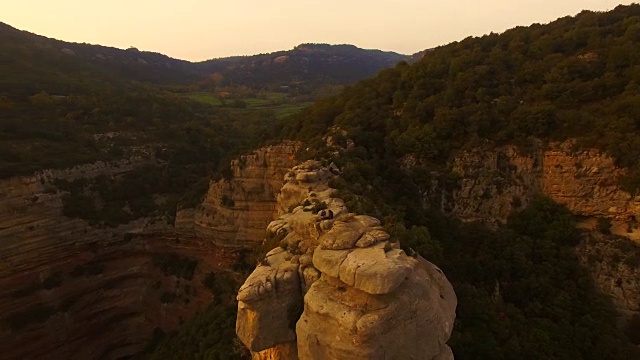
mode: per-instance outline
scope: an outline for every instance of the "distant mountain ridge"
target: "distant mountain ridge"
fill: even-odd
[[[381,69],[393,66],[399,61],[406,60],[409,56],[377,50],[364,50],[351,45],[303,44],[291,50],[250,56],[239,56],[209,60],[201,62],[191,62],[172,58],[163,54],[130,48],[125,50],[106,46],[67,42],[49,38],[17,29],[0,22],[0,74],[13,74],[0,81],[0,91],[11,91],[18,87],[30,92],[44,91],[64,93],[91,80],[132,81],[165,85],[183,85],[209,78],[214,73],[226,85],[245,85],[251,87],[272,88],[301,85],[316,86],[320,84],[348,84],[374,75]]]
[[[306,83],[314,84],[325,83],[341,84],[354,82],[375,75],[380,69],[394,66],[397,62],[408,59],[408,56],[392,52],[386,52],[379,50],[365,50],[352,45],[341,45],[313,44],[300,44],[291,50],[244,57],[234,57],[210,60],[195,64],[200,71],[208,73],[221,73],[229,82],[240,83],[255,86],[266,86],[274,84],[280,84],[285,86]]]

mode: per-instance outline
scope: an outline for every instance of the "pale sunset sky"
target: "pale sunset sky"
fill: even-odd
[[[514,26],[549,22],[563,16],[576,14],[584,9],[603,11],[609,10],[620,4],[629,4],[634,1],[606,0],[343,0],[188,0],[174,1],[156,0],[3,0],[0,9],[0,21],[22,30],[66,41],[91,43],[121,48],[136,47],[141,50],[160,52],[175,58],[196,61],[219,57],[263,53],[290,49],[301,43],[352,44],[362,48],[392,51],[409,54],[471,36],[479,36],[492,32],[501,32]]]

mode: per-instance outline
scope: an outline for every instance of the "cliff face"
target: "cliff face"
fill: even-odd
[[[626,237],[640,240],[640,231],[636,219],[640,219],[640,196],[635,197],[623,190],[617,185],[621,176],[625,174],[625,169],[616,167],[612,158],[595,149],[583,150],[574,150],[571,142],[551,144],[526,154],[520,153],[514,145],[490,149],[481,148],[461,153],[453,160],[452,167],[453,171],[458,177],[453,190],[443,190],[443,186],[434,186],[427,193],[426,197],[430,203],[439,205],[445,212],[464,220],[504,223],[511,212],[525,206],[534,195],[543,194],[566,207],[574,213],[585,218],[600,217],[610,218],[614,224],[612,231]]]
[[[233,176],[229,181],[224,179],[211,183],[203,203],[194,214],[195,232],[198,236],[211,239],[219,245],[230,246],[254,246],[263,239],[266,226],[276,216],[276,203],[275,198],[282,185],[282,180],[284,176],[294,164],[294,155],[299,145],[297,142],[285,142],[285,143],[256,150],[253,154],[242,156],[231,164]]]
[[[601,290],[610,295],[622,315],[640,314],[640,290],[637,283],[638,265],[631,258],[626,265],[623,260],[632,255],[640,253],[640,228],[638,222],[640,218],[640,197],[635,197],[621,189],[617,184],[626,170],[616,167],[612,158],[595,149],[575,150],[571,141],[541,146],[527,154],[521,153],[513,146],[494,148],[482,148],[457,154],[451,165],[455,175],[453,183],[446,186],[434,181],[425,192],[425,205],[436,206],[445,212],[466,221],[480,221],[491,224],[505,223],[509,214],[526,206],[533,196],[542,194],[565,206],[580,218],[579,226],[587,230],[585,240],[578,249],[579,257],[592,273]],[[623,250],[613,236],[603,236],[597,228],[597,217],[611,220],[611,234],[632,239]]]
[[[153,160],[138,158],[111,164],[99,163],[61,170],[50,170],[28,177],[16,177],[0,181],[0,338],[0,351],[4,359],[115,359],[132,355],[142,350],[157,328],[167,332],[175,329],[209,304],[213,296],[210,290],[203,285],[208,273],[231,270],[239,255],[235,250],[216,244],[238,245],[258,241],[264,237],[264,228],[273,218],[275,207],[275,190],[281,186],[285,169],[290,168],[295,144],[291,143],[262,149],[232,164],[233,181],[213,183],[202,208],[179,210],[173,225],[164,218],[143,218],[115,227],[98,227],[80,219],[69,219],[62,214],[64,192],[54,185],[57,180],[93,179],[98,176],[119,176],[149,163]],[[222,206],[219,199],[224,193],[235,206]],[[216,219],[224,219],[223,224],[206,222],[207,214]]]
[[[633,316],[640,314],[640,246],[635,245],[632,241],[620,236],[603,234],[596,232],[590,232],[585,235],[585,240],[577,247],[577,253],[580,259],[590,270],[596,282],[604,292],[610,295],[617,310],[623,315],[620,322],[624,326],[627,320]]]
[[[141,163],[134,161],[114,164],[95,164],[57,171],[46,171],[36,176],[12,178],[0,182],[0,296],[0,351],[5,359],[37,358],[42,359],[59,359],[118,358],[139,352],[150,338],[156,327],[165,331],[175,329],[179,323],[207,305],[212,297],[211,292],[201,284],[207,271],[218,271],[229,267],[234,258],[212,244],[194,237],[183,237],[174,232],[169,224],[155,223],[145,218],[113,228],[98,228],[82,220],[65,218],[61,213],[63,192],[56,189],[52,182],[57,179],[73,179],[126,173]],[[190,280],[163,271],[158,261],[173,254],[180,260],[197,262]]]
[[[455,316],[456,298],[450,283],[438,268],[420,257],[415,258],[406,255],[375,218],[349,213],[341,199],[333,197],[334,190],[328,187],[328,181],[338,170],[334,167],[323,167],[317,162],[309,161],[294,168],[285,178],[285,184],[278,196],[279,208],[290,209],[268,225],[269,240],[280,240],[280,246],[270,251],[239,290],[236,330],[240,338],[256,359],[452,359],[453,355],[446,343],[451,333]]]

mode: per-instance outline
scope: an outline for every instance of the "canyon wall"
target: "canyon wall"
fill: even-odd
[[[264,238],[266,225],[273,219],[277,212],[275,197],[280,190],[283,177],[295,164],[294,155],[300,143],[290,141],[274,146],[264,147],[231,162],[232,174],[231,179],[222,179],[216,182],[212,182],[202,204],[198,208],[194,215],[194,230],[199,237],[208,238],[220,245],[231,247],[246,246],[255,246]]]
[[[268,147],[233,163],[231,169],[234,176],[230,181],[212,182],[203,206],[193,209],[179,209],[174,221],[166,217],[142,218],[114,227],[92,224],[84,220],[68,218],[63,215],[63,198],[66,192],[56,187],[57,180],[93,179],[99,176],[116,177],[153,163],[154,159],[134,158],[112,163],[94,163],[63,170],[47,170],[32,176],[15,177],[0,181],[0,339],[0,349],[3,359],[113,359],[126,358],[143,350],[156,329],[171,331],[206,307],[215,295],[204,284],[209,273],[228,272],[241,254],[238,250],[220,245],[239,245],[256,243],[264,239],[264,228],[272,220],[275,209],[275,190],[280,188],[285,171],[293,165],[294,142]],[[220,203],[221,195],[227,195],[226,204]]]
[[[506,146],[495,148],[480,148],[459,153],[452,162],[451,166],[454,177],[454,185],[442,186],[436,182],[425,194],[426,206],[439,206],[444,212],[466,221],[480,221],[490,223],[504,223],[513,211],[525,207],[533,196],[542,194],[565,206],[576,215],[586,218],[605,217],[613,222],[612,232],[633,239],[640,240],[640,229],[637,222],[640,217],[640,196],[634,196],[621,189],[618,184],[621,177],[626,173],[625,169],[617,167],[611,157],[595,149],[575,150],[572,141],[541,146],[525,153],[514,146]]]

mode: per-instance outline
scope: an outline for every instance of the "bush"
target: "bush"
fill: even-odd
[[[221,200],[220,199],[222,205],[226,207],[231,208],[235,206],[235,201],[229,196],[225,194],[226,195],[222,195]]]
[[[175,253],[164,253],[160,254],[154,254],[152,260],[154,265],[166,275],[171,275],[188,280],[192,279],[196,268],[198,264],[198,260],[185,257],[181,257]]]
[[[169,292],[163,292],[160,297],[160,301],[164,304],[176,302],[175,301],[177,297],[177,296],[175,293]]]
[[[44,289],[50,290],[58,287],[62,284],[63,278],[62,274],[59,272],[57,272],[52,275],[43,280],[43,281],[42,285]]]
[[[612,223],[610,218],[598,218],[596,228],[600,233],[607,235],[611,234]]]

